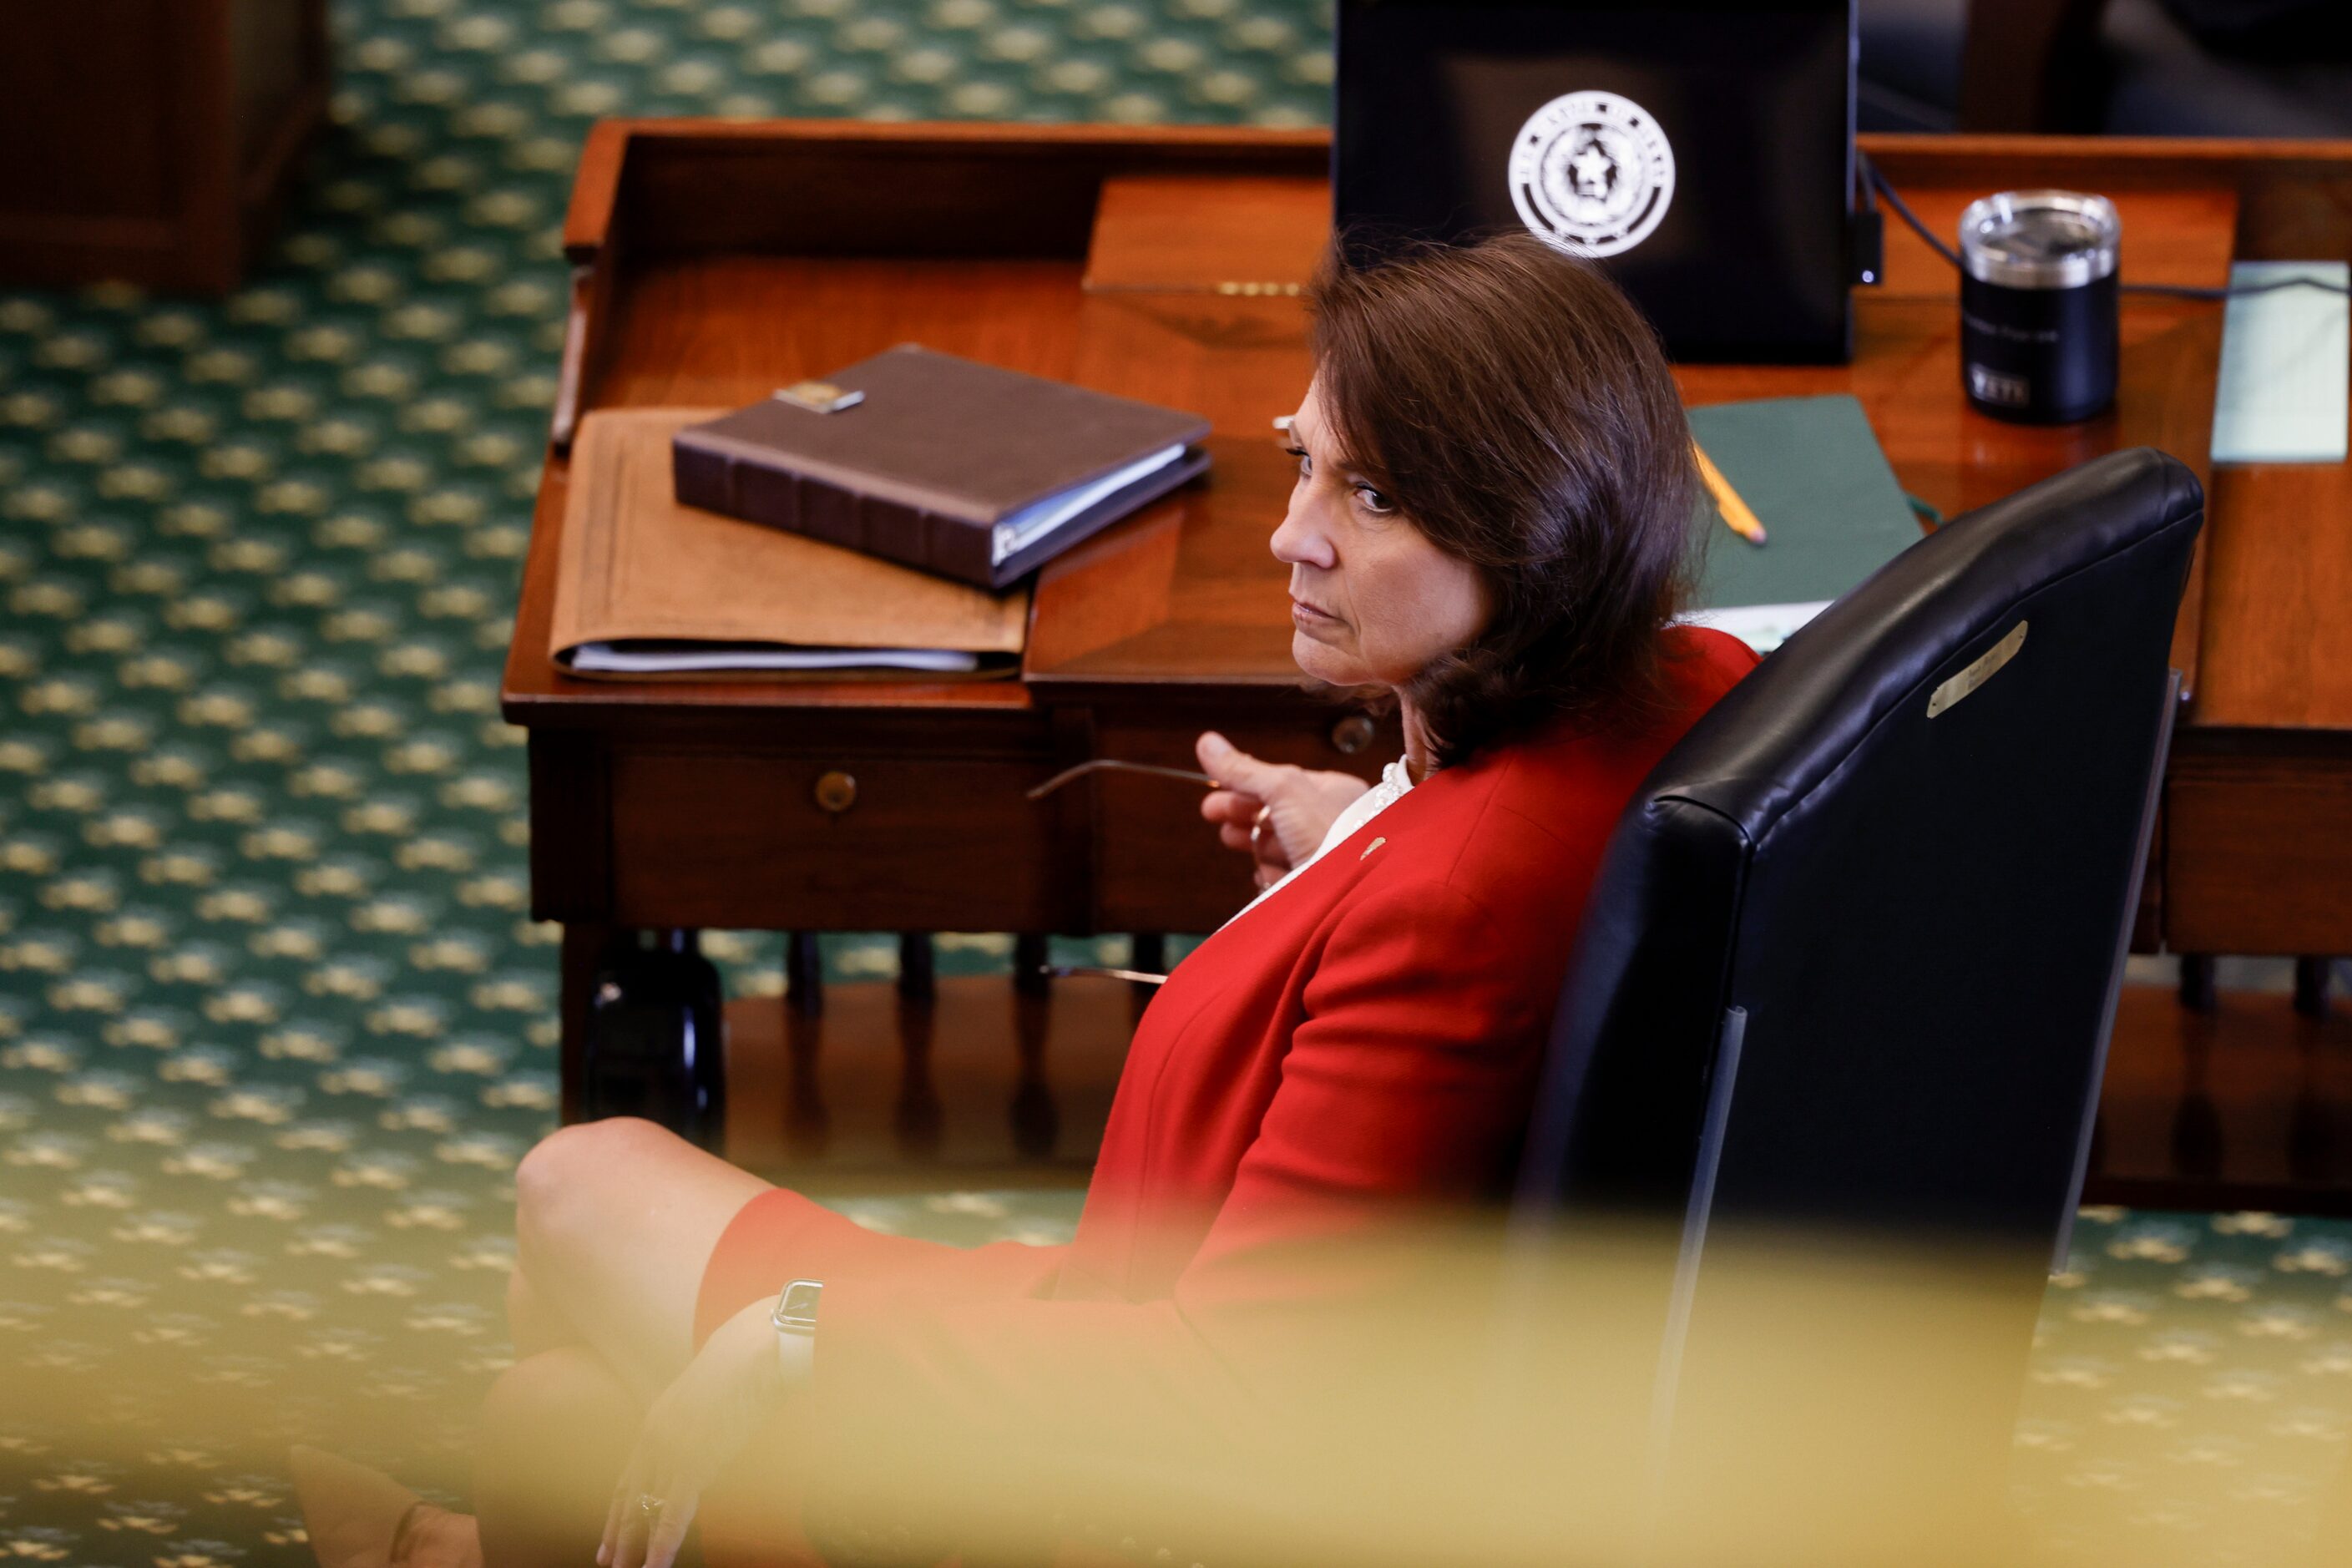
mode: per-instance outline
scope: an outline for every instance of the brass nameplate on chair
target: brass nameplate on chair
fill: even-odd
[[[2021,620],[1990,650],[1934,689],[1927,706],[1927,717],[1934,718],[1965,700],[2010,662],[2023,647],[2029,624]]]

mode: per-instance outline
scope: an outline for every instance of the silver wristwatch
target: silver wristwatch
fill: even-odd
[[[814,1335],[823,1286],[821,1280],[797,1279],[787,1284],[780,1294],[771,1313],[771,1321],[780,1338],[780,1353],[790,1354],[789,1339],[808,1340]]]

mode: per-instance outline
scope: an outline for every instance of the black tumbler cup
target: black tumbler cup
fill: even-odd
[[[2119,342],[2117,265],[2120,226],[2114,205],[2103,196],[2053,190],[2001,193],[1975,201],[1963,215],[1960,230],[1962,376],[1970,404],[1990,416],[2021,423],[2063,424],[2090,418],[2111,406],[2117,384]]]

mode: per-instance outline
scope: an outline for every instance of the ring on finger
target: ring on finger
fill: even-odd
[[[649,1493],[640,1493],[636,1500],[636,1506],[641,1516],[649,1523],[659,1516],[665,1506],[665,1500]]]
[[[1263,838],[1270,828],[1272,809],[1269,803],[1261,806],[1253,821],[1250,831],[1250,844],[1254,853],[1262,853]]]

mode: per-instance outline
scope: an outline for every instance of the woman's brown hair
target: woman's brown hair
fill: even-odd
[[[1456,764],[1481,748],[1559,717],[1598,728],[1639,722],[1662,696],[1660,628],[1681,609],[1698,484],[1684,409],[1655,332],[1618,289],[1590,266],[1523,232],[1462,246],[1419,246],[1367,267],[1329,261],[1311,289],[1311,342],[1323,406],[1347,467],[1380,490],[1436,545],[1478,569],[1491,593],[1492,618],[1474,642],[1433,661],[1405,689],[1426,724],[1439,765]]]

